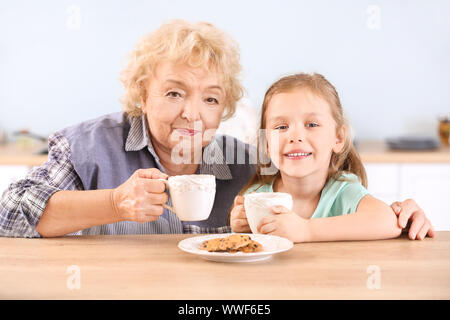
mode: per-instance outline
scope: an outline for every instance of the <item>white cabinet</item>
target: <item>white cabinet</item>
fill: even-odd
[[[368,189],[371,194],[389,204],[395,201],[402,201],[410,198],[414,199],[425,212],[436,230],[450,230],[450,164],[448,163],[369,163],[365,165],[368,177]]]
[[[436,230],[450,230],[450,164],[406,164],[401,166],[400,171],[401,180],[400,193],[403,198],[413,198],[421,207],[431,221]]]
[[[0,166],[0,196],[6,190],[9,184],[18,180],[24,178],[30,169],[28,166]]]
[[[368,189],[371,194],[375,197],[385,202],[390,205],[391,203],[400,199],[400,169],[400,164],[393,163],[389,163],[375,164],[369,163],[371,164],[365,164],[366,171],[368,178]]]

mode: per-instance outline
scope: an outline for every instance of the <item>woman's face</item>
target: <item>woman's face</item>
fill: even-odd
[[[189,150],[181,151],[181,154],[193,153],[194,149],[198,149],[205,146],[211,141],[213,133],[219,126],[225,106],[226,94],[218,73],[201,68],[193,68],[186,64],[176,64],[169,62],[161,62],[156,67],[153,74],[148,83],[146,100],[142,102],[142,110],[146,113],[151,134],[152,142],[156,149],[162,149],[166,152],[171,152],[175,146],[179,147],[183,144],[188,146]]]

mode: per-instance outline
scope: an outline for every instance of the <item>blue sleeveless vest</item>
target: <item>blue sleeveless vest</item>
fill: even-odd
[[[152,153],[153,147],[144,147],[138,150],[126,151],[127,142],[133,119],[125,113],[120,112],[110,114],[61,130],[62,134],[67,138],[71,153],[70,158],[75,170],[80,178],[85,190],[106,189],[115,188],[127,180],[138,168],[158,168],[163,171],[159,162]],[[216,191],[215,202],[209,218],[205,221],[191,222],[181,222],[173,213],[166,210],[162,216],[156,221],[141,224],[136,222],[128,221],[95,227],[80,231],[78,234],[138,234],[161,233],[180,233],[196,230],[203,233],[216,232],[215,228],[226,226],[229,211],[233,203],[234,198],[251,177],[255,171],[254,165],[250,164],[250,153],[255,152],[254,148],[247,145],[235,138],[217,135],[213,141],[221,150],[214,149],[222,158],[222,163],[200,164],[198,173],[207,174],[214,174],[216,178]],[[240,147],[245,149],[245,163],[237,164],[237,151]],[[233,161],[222,156],[231,151],[234,156]],[[207,151],[208,147],[205,147],[203,153]]]

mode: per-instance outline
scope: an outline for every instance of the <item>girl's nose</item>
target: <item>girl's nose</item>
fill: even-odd
[[[294,126],[292,129],[290,139],[290,143],[301,142],[302,142],[303,138],[303,129],[298,126]]]

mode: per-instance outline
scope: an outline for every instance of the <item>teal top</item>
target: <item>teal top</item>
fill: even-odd
[[[320,218],[336,216],[356,212],[359,203],[362,198],[369,193],[359,181],[357,176],[353,174],[343,174],[338,180],[334,179],[329,179],[322,190],[319,202],[311,218]],[[243,195],[253,192],[273,192],[273,181],[272,183],[263,185],[258,188],[258,185],[252,185]]]

